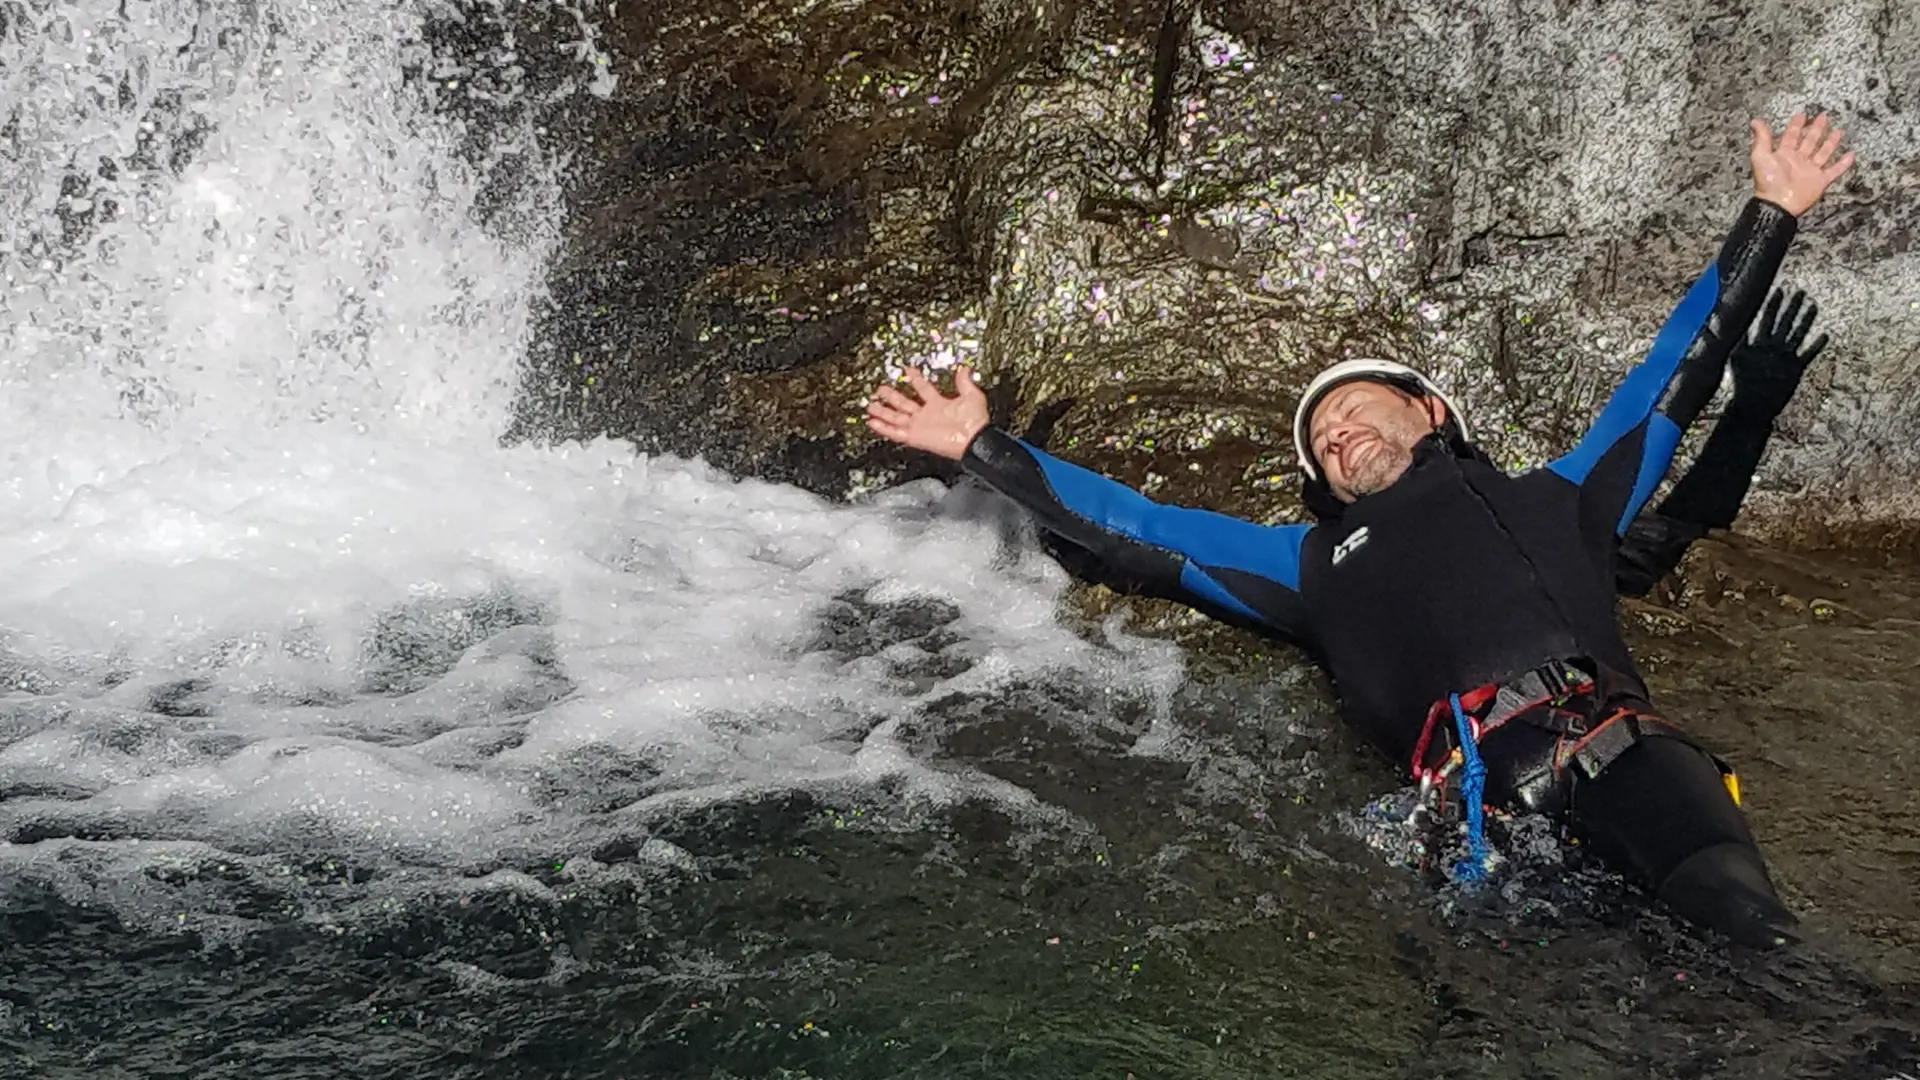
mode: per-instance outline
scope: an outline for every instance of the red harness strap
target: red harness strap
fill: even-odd
[[[1604,724],[1588,728],[1586,714],[1557,707],[1569,697],[1595,689],[1593,678],[1579,671],[1570,678],[1565,665],[1549,665],[1505,682],[1487,684],[1460,694],[1461,707],[1467,715],[1475,744],[1514,717],[1546,705],[1553,705],[1555,715],[1550,722],[1533,721],[1561,735],[1563,745],[1567,734],[1582,736],[1581,746]],[[1439,745],[1443,753],[1435,754],[1435,731],[1452,734],[1451,702],[1444,697],[1432,704],[1411,756],[1411,771],[1414,779],[1428,785],[1443,779],[1445,761],[1454,748],[1444,736]]]
[[[1678,726],[1657,715],[1624,705],[1618,707],[1571,743],[1565,734],[1560,735],[1552,765],[1556,774],[1563,773],[1568,766],[1578,764],[1590,780],[1641,737],[1664,735],[1693,743]]]
[[[1590,724],[1590,712],[1560,707],[1570,698],[1596,691],[1594,676],[1564,663],[1552,663],[1502,682],[1490,682],[1459,695],[1459,706],[1467,715],[1475,744],[1511,720],[1547,705],[1552,709],[1547,718],[1536,714],[1527,721],[1557,734],[1561,748],[1567,747],[1567,735],[1581,740],[1572,750],[1584,749],[1606,723]],[[1426,787],[1446,779],[1446,765],[1458,736],[1453,736],[1453,702],[1440,697],[1427,711],[1427,722],[1421,726],[1421,737],[1413,746],[1413,777]],[[1555,753],[1555,774],[1565,759],[1561,753]],[[1435,732],[1443,732],[1436,749]]]
[[[1554,790],[1565,794],[1570,769],[1591,780],[1639,740],[1650,737],[1676,738],[1707,753],[1719,768],[1736,806],[1741,798],[1738,780],[1731,768],[1637,698],[1620,699],[1604,695],[1598,680],[1577,666],[1556,664],[1543,667],[1506,681],[1477,687],[1459,696],[1470,734],[1477,747],[1487,735],[1515,719],[1555,735],[1552,752],[1526,775],[1513,777],[1514,793],[1524,805],[1536,808],[1552,804]],[[1421,804],[1426,806],[1429,794],[1435,792],[1444,808],[1448,776],[1459,758],[1451,701],[1441,698],[1431,708],[1412,752],[1411,773],[1421,788]]]

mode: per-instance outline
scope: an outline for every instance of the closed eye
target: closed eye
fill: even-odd
[[[1360,405],[1350,394],[1346,399],[1335,403],[1333,410],[1325,419],[1320,431],[1310,437],[1310,445],[1316,458],[1324,459],[1331,432],[1350,419]]]

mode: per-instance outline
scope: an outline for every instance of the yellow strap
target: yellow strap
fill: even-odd
[[[1723,781],[1734,803],[1738,807],[1742,805],[1741,787],[1737,775],[1731,771],[1722,772]]]

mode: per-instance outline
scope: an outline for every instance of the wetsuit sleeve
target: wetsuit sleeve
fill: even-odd
[[[1583,506],[1605,516],[1617,533],[1624,533],[1667,471],[1684,431],[1699,415],[1719,387],[1729,351],[1741,341],[1767,293],[1797,229],[1797,220],[1782,208],[1758,198],[1749,200],[1717,257],[1691,287],[1664,324],[1645,358],[1628,374],[1583,439],[1568,453],[1547,468],[1582,488]]]
[[[1737,389],[1732,402],[1722,413],[1699,456],[1656,508],[1639,513],[1622,533],[1616,560],[1616,585],[1622,595],[1641,597],[1677,566],[1690,545],[1711,530],[1732,527],[1769,439],[1777,410],[1744,405]]]
[[[1650,510],[1635,516],[1620,537],[1614,564],[1616,591],[1623,596],[1644,597],[1653,586],[1676,568],[1690,545],[1708,531],[1705,526]]]
[[[1710,529],[1731,527],[1747,494],[1760,461],[1771,438],[1779,407],[1748,404],[1737,387],[1731,401],[1724,409],[1692,467],[1680,477],[1658,507],[1659,514]]]
[[[995,428],[986,428],[975,439],[962,459],[963,469],[1029,510],[1044,528],[1121,575],[1134,591],[1175,598],[1302,643],[1310,638],[1298,590],[1301,545],[1310,525],[1266,526],[1209,511],[1162,505],[1111,479],[1053,457]]]

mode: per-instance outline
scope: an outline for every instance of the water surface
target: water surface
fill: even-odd
[[[1913,701],[1920,590],[1913,570],[1707,544],[1686,595],[1631,609],[1658,690],[1743,767],[1763,842],[1814,937],[1805,949],[1754,958],[1684,930],[1524,822],[1496,888],[1468,896],[1423,875],[1391,811],[1401,778],[1341,732],[1317,677],[1296,657],[1223,634],[1182,645],[1072,615],[1067,582],[990,498],[923,482],[846,505],[614,444],[500,445],[557,229],[558,173],[531,124],[494,123],[483,139],[421,103],[422,73],[451,80],[407,7],[265,3],[234,10],[82,2],[7,6],[0,65],[10,111],[0,196],[1,425],[0,575],[0,1075],[29,1077],[654,1076],[1875,1076],[1918,1068]]]

